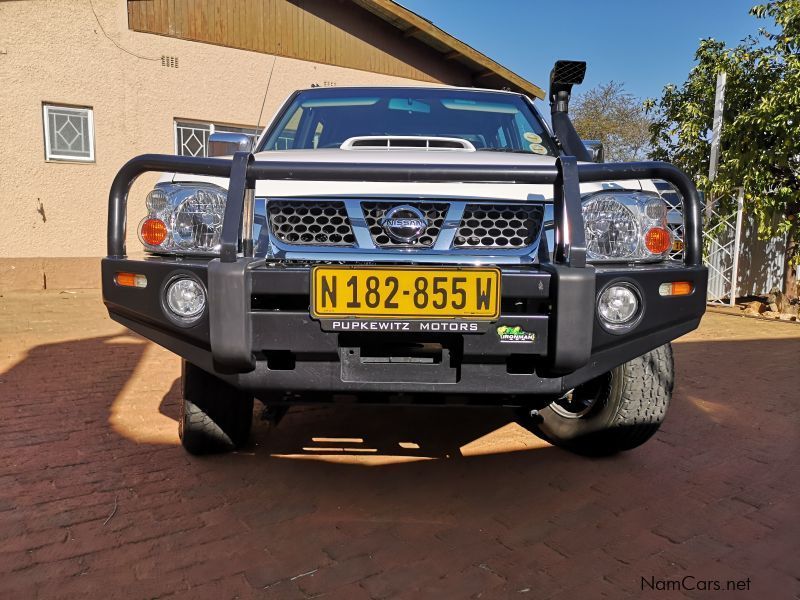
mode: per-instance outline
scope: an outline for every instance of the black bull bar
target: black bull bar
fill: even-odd
[[[702,267],[701,204],[697,190],[689,177],[673,165],[664,162],[592,163],[578,164],[574,157],[564,156],[557,158],[554,165],[465,165],[314,163],[256,160],[252,153],[240,152],[230,158],[204,158],[149,154],[138,156],[127,162],[116,175],[109,194],[107,241],[108,259],[126,259],[125,240],[128,192],[137,177],[146,172],[169,172],[230,178],[222,229],[220,258],[208,262],[209,340],[215,368],[222,372],[247,372],[254,369],[255,361],[251,347],[252,333],[248,317],[250,282],[249,271],[259,264],[253,257],[252,227],[247,227],[247,214],[252,219],[255,183],[259,179],[278,180],[381,182],[452,182],[546,184],[553,185],[555,244],[553,262],[539,265],[552,276],[553,316],[549,325],[548,350],[549,371],[555,375],[574,371],[588,363],[592,349],[591,335],[594,318],[595,284],[594,267],[586,265],[586,247],[579,183],[647,179],[662,179],[674,185],[682,198],[684,226],[684,266],[688,268]]]

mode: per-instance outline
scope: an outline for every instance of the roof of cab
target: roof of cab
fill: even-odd
[[[428,84],[421,81],[419,85],[352,85],[329,87],[322,87],[318,86],[312,87],[302,88],[298,90],[303,92],[307,91],[336,93],[336,91],[349,90],[407,90],[411,91],[423,89],[428,90],[457,91],[477,92],[520,96],[521,95],[526,95],[519,91],[492,89],[488,88],[453,86],[442,84]]]

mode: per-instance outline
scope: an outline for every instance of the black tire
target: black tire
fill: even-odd
[[[574,389],[571,396],[552,403],[540,412],[540,420],[536,426],[537,432],[553,444],[583,455],[596,456],[608,455],[638,447],[654,435],[664,420],[671,397],[674,379],[674,366],[671,345],[667,344],[626,363]]]
[[[242,446],[248,440],[252,424],[254,397],[246,395],[223,381],[190,363],[183,361],[182,376],[182,401],[179,425],[179,435],[182,445],[189,453],[197,455],[229,452]]]

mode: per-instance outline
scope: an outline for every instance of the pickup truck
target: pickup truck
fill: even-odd
[[[602,149],[581,141],[567,114],[572,86],[583,81],[585,62],[557,61],[550,78],[551,123],[544,121],[530,97],[506,91],[445,87],[342,87],[305,89],[292,94],[258,139],[231,134],[211,135],[209,157],[143,155],[130,160],[116,175],[109,197],[108,256],[102,260],[103,299],[112,319],[180,356],[183,363],[180,437],[187,452],[200,454],[233,450],[248,441],[256,398],[275,421],[293,404],[320,402],[487,405],[516,407],[523,422],[550,442],[583,455],[610,454],[640,446],[656,432],[670,403],[674,376],[670,341],[697,327],[705,309],[707,272],[701,261],[700,201],[692,181],[676,167],[660,162],[602,163]],[[148,214],[137,227],[145,258],[128,258],[125,239],[128,192],[136,177],[151,170],[164,174],[143,200]],[[684,237],[679,259],[670,258],[674,239],[655,181],[667,182],[681,195]]]

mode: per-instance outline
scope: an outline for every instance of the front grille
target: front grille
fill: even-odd
[[[453,244],[456,248],[495,249],[516,249],[531,246],[540,234],[543,217],[543,206],[536,205],[467,204]]]
[[[294,246],[292,252],[304,250],[313,251],[346,252],[351,248],[358,251],[425,251],[437,248],[437,241],[442,249],[482,252],[493,252],[499,256],[503,251],[518,254],[533,250],[542,231],[544,214],[544,203],[453,200],[315,199],[276,198],[265,199],[267,227],[276,243]],[[381,222],[391,208],[410,206],[424,214],[428,224],[418,239],[406,243],[390,237]],[[409,215],[407,211],[399,211],[393,215],[401,220]]]
[[[434,245],[444,222],[449,203],[392,202],[362,202],[362,208],[365,220],[374,244],[379,248],[429,248]],[[410,243],[398,242],[391,239],[386,233],[380,222],[387,211],[396,206],[412,206],[424,213],[430,223],[420,238]]]
[[[267,205],[270,227],[273,234],[277,239],[287,244],[333,246],[353,246],[356,240],[343,202],[333,201],[270,200]]]

